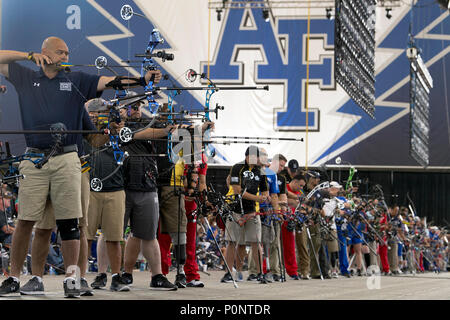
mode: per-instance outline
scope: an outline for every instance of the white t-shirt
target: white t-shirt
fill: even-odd
[[[336,230],[336,226],[335,221],[334,211],[336,208],[338,204],[338,202],[335,197],[324,203],[323,209],[327,217],[332,217],[332,220],[331,229]]]

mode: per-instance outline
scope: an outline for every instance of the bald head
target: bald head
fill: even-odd
[[[61,45],[65,45],[66,46],[65,42],[60,38],[51,36],[47,38],[43,41],[41,49],[43,50],[45,49],[49,50],[53,50],[59,46]]]

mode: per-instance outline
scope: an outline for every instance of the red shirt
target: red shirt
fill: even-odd
[[[286,187],[288,191],[293,193],[297,195],[299,195],[302,193],[299,191],[293,191],[288,183],[287,185],[286,183]],[[295,208],[291,207],[292,213],[296,212],[295,211]]]

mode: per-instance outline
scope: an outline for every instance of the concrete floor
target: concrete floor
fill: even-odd
[[[450,273],[448,272],[438,274],[432,273],[419,274],[415,276],[410,275],[394,276],[383,276],[379,278],[379,289],[368,289],[368,282],[370,287],[377,287],[377,280],[366,277],[354,277],[350,279],[340,277],[340,279],[299,281],[289,280],[283,283],[260,284],[253,282],[238,282],[238,288],[234,288],[233,283],[219,283],[224,271],[210,271],[211,276],[201,273],[202,280],[205,284],[205,288],[186,288],[171,292],[153,291],[149,289],[150,274],[146,272],[134,271],[134,283],[130,292],[113,292],[109,291],[110,275],[108,275],[107,289],[95,290],[93,297],[80,297],[81,300],[213,300],[333,300],[337,299],[352,300],[358,299],[367,300],[450,300]],[[1,298],[3,300],[59,300],[64,299],[62,286],[63,276],[44,276],[45,295],[37,296],[28,296]],[[30,279],[30,275],[23,275],[20,282],[24,284]],[[95,274],[87,274],[88,284],[94,279]],[[168,278],[173,281],[176,273],[171,273]],[[248,272],[243,272],[245,278]]]

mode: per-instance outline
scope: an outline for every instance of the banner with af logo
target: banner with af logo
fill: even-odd
[[[200,0],[180,1],[116,1],[98,0],[76,1],[51,1],[1,0],[1,49],[39,51],[43,39],[51,34],[62,38],[69,44],[71,62],[75,64],[92,64],[99,55],[105,56],[110,64],[123,64],[123,60],[134,60],[134,53],[144,53],[152,28],[157,27],[166,41],[161,48],[175,54],[175,61],[160,63],[163,73],[168,74],[176,85],[185,86],[194,85],[185,80],[185,71],[190,68],[208,74],[218,86],[268,84],[271,91],[220,91],[212,96],[211,107],[218,103],[226,108],[219,114],[213,135],[304,138],[308,143],[279,141],[264,145],[270,156],[281,152],[289,159],[296,158],[301,165],[315,166],[324,163],[333,163],[336,157],[356,165],[411,166],[418,165],[409,155],[409,65],[405,53],[410,20],[410,6],[406,4],[391,11],[392,19],[387,19],[383,8],[376,8],[376,86],[375,119],[371,118],[355,104],[334,80],[334,21],[327,19],[325,9],[313,9],[311,13],[309,51],[309,83],[306,78],[307,34],[307,11],[299,9],[272,9],[269,21],[264,20],[261,9],[242,8],[224,11],[219,22],[215,10],[209,11],[207,1]],[[436,84],[431,93],[430,166],[450,166],[450,154],[442,151],[450,148],[450,125],[446,85],[450,82],[448,73],[450,24],[448,14],[437,6],[414,8],[413,34]],[[15,91],[4,78],[0,82],[8,85],[8,93],[0,96],[2,111],[1,127],[5,129],[18,129],[20,124]],[[247,144],[216,145],[216,156],[214,162],[232,164],[242,160]],[[205,103],[204,92],[184,92],[175,99],[177,107],[200,109]],[[120,8],[125,4],[131,5],[135,11],[146,16],[148,20],[136,16],[127,22],[120,18]],[[120,74],[140,76],[140,67],[116,69]],[[72,68],[102,75],[112,75],[108,71],[89,68]],[[160,93],[162,103],[167,97],[165,93]],[[160,85],[172,85],[169,80]],[[103,93],[106,99],[112,93]]]

